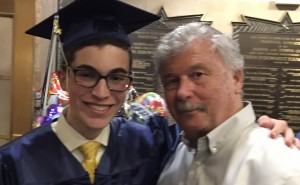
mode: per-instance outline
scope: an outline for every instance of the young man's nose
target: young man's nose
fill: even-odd
[[[92,94],[98,97],[104,97],[109,95],[110,94],[110,90],[109,89],[106,81],[103,77],[102,80],[101,78],[95,87],[93,87],[92,92]]]

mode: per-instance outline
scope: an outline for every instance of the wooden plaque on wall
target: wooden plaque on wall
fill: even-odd
[[[155,65],[152,59],[153,53],[157,45],[157,43],[162,36],[171,31],[175,28],[181,25],[191,22],[199,22],[203,15],[203,14],[184,16],[173,17],[169,18],[166,14],[163,8],[159,12],[161,19],[130,34],[130,38],[132,42],[133,60],[133,69],[132,69],[134,76],[134,87],[140,95],[147,92],[154,92],[162,95],[162,88],[155,70]],[[211,22],[204,22],[207,24],[211,24]]]
[[[241,51],[245,59],[245,72],[244,95],[244,99],[252,101],[253,105],[258,116],[263,115],[268,115],[274,118],[286,120],[296,133],[300,131],[300,33],[300,23],[292,23],[290,17],[287,12],[279,23],[250,17],[245,17],[245,23],[233,23],[233,27],[234,31],[233,36],[239,42]]]

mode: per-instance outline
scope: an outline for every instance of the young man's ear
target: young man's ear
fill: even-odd
[[[55,73],[57,73],[61,86],[64,91],[67,91],[67,85],[65,84],[67,84],[66,80],[67,82],[67,76],[65,75],[67,75],[65,71],[61,70],[59,70]]]

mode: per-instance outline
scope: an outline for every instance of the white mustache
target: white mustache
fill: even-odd
[[[202,112],[206,111],[206,106],[202,105],[198,105],[200,106],[196,107],[196,110],[198,110]]]
[[[185,102],[180,102],[176,104],[176,108],[178,112],[188,112],[196,110],[198,110],[202,112],[204,112],[206,110],[206,106],[204,105],[195,106],[190,104],[191,103]]]

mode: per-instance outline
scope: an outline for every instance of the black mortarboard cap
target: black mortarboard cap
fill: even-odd
[[[150,23],[159,19],[161,17],[117,0],[75,0],[75,1],[44,20],[38,24],[26,31],[26,33],[32,35],[48,39],[51,39],[54,16],[59,14],[59,25],[62,30],[61,39],[65,48],[72,47],[84,41],[91,40],[97,38],[111,38],[120,40],[130,45],[129,39],[127,35],[136,30],[145,26]]]

